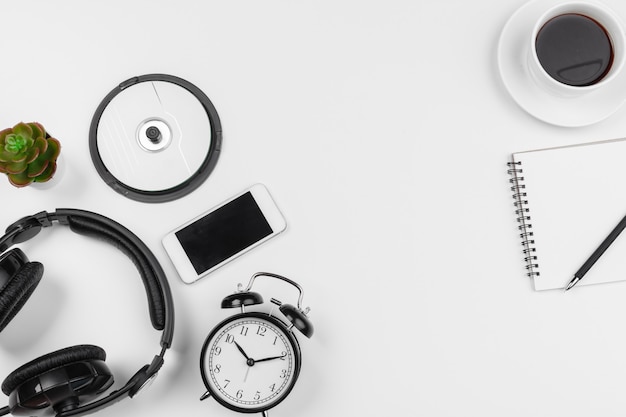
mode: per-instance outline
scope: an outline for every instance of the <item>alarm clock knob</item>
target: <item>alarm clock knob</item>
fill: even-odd
[[[249,292],[240,292],[228,295],[222,300],[221,304],[221,308],[241,308],[239,307],[254,305],[263,303],[263,298],[259,293],[255,292],[247,291]]]
[[[298,309],[290,304],[283,304],[278,308],[282,313],[293,325],[297,329],[308,338],[312,336],[314,329],[312,324],[303,311]]]

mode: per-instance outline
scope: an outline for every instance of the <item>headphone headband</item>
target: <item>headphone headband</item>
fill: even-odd
[[[73,232],[98,238],[109,242],[124,252],[134,263],[141,275],[147,295],[151,321],[154,328],[163,332],[160,342],[161,352],[154,357],[150,364],[144,366],[121,388],[113,392],[106,397],[70,410],[59,413],[56,417],[67,417],[96,411],[128,396],[132,397],[155,376],[162,365],[165,351],[171,347],[174,327],[174,311],[172,295],[166,276],[157,259],[145,244],[133,233],[122,225],[107,217],[93,212],[77,209],[61,208],[51,213],[44,211],[22,218],[8,227],[5,234],[0,239],[0,254],[6,251],[12,246],[26,241],[37,235],[42,229],[58,223],[69,226]],[[4,415],[5,408],[0,408],[0,415]]]

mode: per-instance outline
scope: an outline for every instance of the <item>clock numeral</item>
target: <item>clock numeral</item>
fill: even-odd
[[[282,351],[281,354],[281,355],[280,359],[284,361],[285,360],[286,360],[287,353],[286,351]]]
[[[214,368],[214,373],[218,374],[219,373],[221,372],[221,366],[220,364],[216,364]]]
[[[267,328],[262,326],[258,326],[257,332],[256,334],[261,336],[265,336],[265,334],[267,330]]]
[[[244,326],[241,328],[240,335],[247,336],[248,331],[248,327]]]
[[[283,379],[285,379],[286,378],[288,374],[287,375],[287,370],[283,369],[284,370],[281,370],[280,378]]]
[[[225,339],[226,343],[232,344],[234,341],[234,336],[230,334],[228,334]]]
[[[224,389],[228,386],[231,381],[227,379],[225,379],[225,383],[223,387]]]
[[[271,392],[274,392],[275,388],[275,385],[277,384],[273,384],[269,386]]]
[[[214,356],[218,356],[220,355],[222,350],[221,347],[218,346],[214,348],[213,352]]]
[[[236,396],[239,400],[240,399],[243,397],[243,390],[239,390],[240,391],[237,391]]]
[[[253,399],[257,401],[260,400],[261,396],[260,398],[260,391],[256,391],[255,395],[254,395]]]
[[[276,345],[278,338],[278,336],[275,336],[275,338],[273,344],[274,345]]]

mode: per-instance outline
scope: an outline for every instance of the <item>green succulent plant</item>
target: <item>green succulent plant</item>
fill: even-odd
[[[43,126],[37,122],[25,123],[21,122],[13,127],[0,131],[0,173],[7,174],[10,183],[17,187],[23,187],[35,182],[45,182],[51,179],[56,170],[56,161],[59,155],[61,147],[59,141],[47,134]]]

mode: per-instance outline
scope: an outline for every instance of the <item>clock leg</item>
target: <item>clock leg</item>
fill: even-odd
[[[269,415],[267,411],[262,411],[262,417],[268,417]]]

